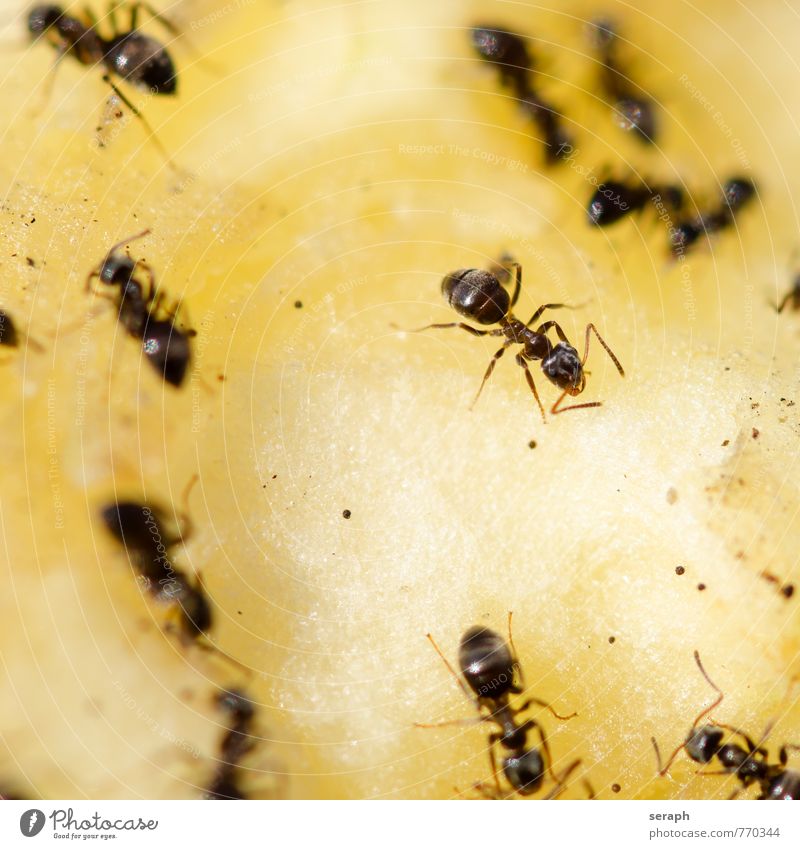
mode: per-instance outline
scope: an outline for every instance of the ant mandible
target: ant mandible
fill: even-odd
[[[504,751],[502,773],[514,792],[524,796],[537,792],[548,773],[556,785],[546,798],[553,798],[562,792],[569,776],[582,763],[578,758],[559,775],[552,771],[552,757],[544,730],[536,720],[528,720],[519,725],[516,717],[534,703],[546,708],[558,719],[564,721],[578,715],[561,716],[547,703],[535,697],[528,697],[523,704],[515,708],[510,703],[510,695],[525,693],[525,684],[511,633],[512,612],[508,612],[508,644],[499,634],[484,626],[475,626],[464,632],[459,645],[459,665],[462,675],[472,694],[455,672],[429,632],[426,636],[465,695],[474,705],[480,717],[475,722],[491,722],[500,728],[489,735],[489,754],[494,785],[492,792],[482,782],[474,786],[482,795],[492,798],[502,798],[494,746],[499,743]],[[457,721],[431,724],[415,723],[419,728],[435,728],[464,723]],[[528,745],[528,734],[535,730],[539,736],[541,749]]]
[[[728,725],[709,720],[708,724],[698,724],[725,699],[722,690],[711,680],[700,659],[699,652],[695,650],[694,659],[705,680],[717,694],[715,701],[698,714],[684,742],[677,747],[663,766],[657,741],[650,738],[656,754],[659,776],[665,776],[681,751],[685,750],[690,759],[702,765],[708,764],[716,758],[721,768],[719,773],[700,773],[704,775],[724,774],[734,775],[744,790],[756,783],[761,791],[758,799],[775,800],[779,799],[794,800],[800,798],[800,772],[786,769],[789,751],[800,747],[787,744],[780,747],[777,764],[769,762],[768,752],[763,746],[771,730],[771,722],[758,744],[742,731]],[[723,743],[727,731],[744,741],[745,747],[735,742]],[[739,789],[730,798],[738,795]]]
[[[541,369],[546,378],[563,391],[549,410],[553,415],[571,410],[602,406],[600,402],[581,403],[559,408],[564,398],[581,394],[585,387],[584,367],[588,357],[590,333],[594,334],[613,362],[621,376],[625,377],[622,365],[591,322],[586,326],[584,354],[580,357],[557,322],[549,320],[532,329],[546,310],[569,308],[567,304],[551,303],[540,305],[526,324],[515,318],[512,312],[520,294],[522,281],[522,266],[516,262],[505,263],[513,272],[515,280],[511,298],[494,273],[479,269],[461,269],[444,276],[441,285],[442,293],[450,306],[463,316],[484,325],[499,324],[495,330],[480,330],[462,322],[430,324],[413,332],[419,332],[432,328],[458,327],[476,336],[505,336],[505,341],[490,362],[472,406],[476,403],[497,362],[511,345],[518,344],[524,346],[516,356],[516,362],[524,370],[527,382],[545,422],[545,412],[528,365],[528,361],[541,361]],[[560,340],[555,346],[546,334],[552,328]]]
[[[142,341],[143,353],[159,374],[170,384],[179,387],[182,383],[191,360],[191,348],[189,340],[196,332],[192,330],[184,332],[175,325],[175,318],[180,305],[175,304],[165,310],[166,318],[155,317],[164,300],[164,292],[156,289],[154,272],[148,264],[120,253],[119,249],[129,242],[146,236],[151,231],[145,230],[140,233],[122,240],[112,247],[103,262],[88,275],[85,290],[90,291],[92,280],[96,278],[105,286],[116,289],[116,293],[110,297],[117,303],[119,321],[131,336]],[[148,276],[147,284],[136,278],[137,269],[143,269]]]
[[[145,11],[174,36],[180,35],[178,29],[148,4],[137,0],[128,4],[130,9],[130,22],[128,30],[118,28],[116,12],[122,4],[116,0],[110,4],[108,15],[112,30],[111,38],[105,38],[98,32],[98,21],[89,10],[84,10],[82,18],[71,16],[59,5],[39,5],[32,8],[28,16],[28,31],[33,41],[45,37],[57,52],[54,70],[65,55],[70,55],[83,65],[89,66],[102,65],[105,70],[103,79],[117,96],[145,126],[151,139],[170,163],[169,157],[159,143],[152,129],[139,110],[113,82],[112,75],[141,90],[158,95],[174,95],[177,90],[177,77],[174,64],[165,47],[155,39],[137,30],[140,9]]]

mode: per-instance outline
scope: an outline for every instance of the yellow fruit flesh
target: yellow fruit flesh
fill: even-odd
[[[2,59],[4,107],[1,305],[44,350],[4,351],[0,517],[5,544],[0,642],[8,685],[0,690],[0,784],[40,797],[196,797],[211,778],[225,720],[212,703],[219,685],[243,685],[259,705],[260,745],[247,757],[244,790],[256,797],[449,797],[489,778],[486,725],[419,730],[413,723],[471,717],[473,711],[424,637],[430,631],[453,663],[462,631],[479,622],[504,633],[508,610],[528,688],[573,720],[532,712],[547,730],[557,772],[581,758],[565,797],[584,797],[583,776],[602,797],[686,797],[725,797],[736,782],[703,777],[682,757],[668,778],[656,779],[652,735],[670,752],[714,694],[693,664],[695,648],[726,698],[713,717],[758,734],[776,716],[773,744],[799,738],[800,710],[783,696],[798,667],[797,596],[787,600],[760,573],[797,583],[796,376],[797,316],[769,308],[791,282],[787,262],[796,242],[794,129],[796,16],[776,2],[756,13],[711,1],[694,10],[652,2],[616,9],[632,74],[660,101],[660,141],[652,151],[617,130],[599,99],[582,23],[598,10],[585,2],[563,11],[488,3],[380,3],[343,6],[324,4],[244,5],[208,24],[215,4],[185,4],[172,10],[204,61],[179,41],[170,46],[181,72],[179,98],[146,98],[140,106],[179,168],[168,170],[137,120],[108,126],[106,149],[92,145],[106,92],[98,74],[65,59],[46,110],[30,116],[53,53],[41,44]],[[455,319],[439,295],[439,278],[453,268],[490,265],[506,250],[524,265],[521,317],[552,300],[583,305],[555,316],[580,348],[586,323],[593,321],[626,368],[624,382],[594,340],[584,400],[604,405],[542,420],[509,352],[471,413],[468,407],[497,344],[453,330],[406,335],[396,330]],[[124,554],[98,523],[98,509],[117,494],[181,507],[181,492],[196,472],[189,508],[195,529],[175,563],[201,574],[216,614],[211,640],[251,672],[181,642],[167,629],[171,613],[139,590]],[[752,174],[761,193],[730,230],[677,263],[667,258],[665,229],[650,212],[597,232],[583,222],[591,188],[580,168],[679,182],[704,206],[732,173]],[[103,300],[86,295],[83,282],[114,242],[149,226],[153,234],[131,245],[197,331],[193,371],[180,391],[163,385]],[[466,28],[480,21],[536,36],[544,93],[569,116],[577,147],[573,163],[542,169],[541,146],[490,68],[473,58]],[[533,366],[547,408],[558,395]]]

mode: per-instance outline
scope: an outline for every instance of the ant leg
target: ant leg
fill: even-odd
[[[67,52],[66,48],[58,47],[55,59],[47,74],[43,83],[43,87],[41,99],[38,105],[32,108],[29,113],[32,118],[38,117],[44,110],[48,104],[51,98],[56,75],[61,62]]]
[[[566,390],[565,390],[552,406],[550,412],[554,415],[572,410],[598,407],[602,406],[602,402],[587,402],[579,404],[571,405],[568,407],[560,408],[561,403],[568,394]]]
[[[560,776],[556,785],[543,799],[548,800],[554,799],[566,789],[566,781],[572,773],[581,763],[581,759],[578,759],[568,766]],[[588,788],[589,794],[589,798],[593,798],[596,794],[591,786],[588,782],[583,782]]]
[[[521,264],[515,261],[511,261],[503,263],[503,267],[511,269],[514,276],[514,288],[509,307],[509,311],[515,306],[519,297],[521,291],[522,277],[522,269]]]
[[[407,332],[422,332],[428,329],[443,329],[457,327],[462,329],[476,336],[495,335],[501,335],[494,331],[482,331],[461,322],[454,322],[452,323],[442,323],[430,324]]]
[[[179,534],[181,543],[186,541],[192,534],[194,530],[194,526],[189,513],[189,498],[192,490],[199,480],[199,475],[196,473],[192,475],[185,487],[181,497],[182,505],[182,511],[176,514],[181,524]]]
[[[157,21],[173,36],[178,37],[182,34],[178,27],[167,18],[153,8],[149,3],[138,0],[133,0],[129,3],[124,3],[119,0],[112,0],[111,8],[116,8],[127,4],[130,8],[130,26],[131,32],[137,28],[139,11],[140,9]]]
[[[469,409],[472,410],[477,402],[487,381],[491,375],[498,361],[503,355],[508,347],[513,344],[513,340],[507,340],[499,350],[494,354],[486,371],[478,391]]]
[[[615,365],[621,377],[625,376],[624,370],[620,362],[600,335],[593,323],[589,323],[586,328],[585,345],[584,353],[581,364],[585,365],[588,357],[590,332],[594,332],[598,340]]]
[[[548,310],[561,308],[568,309],[574,309],[579,308],[568,304],[558,303],[543,304],[537,309],[526,324],[528,327],[539,319],[544,312]],[[557,326],[554,322],[549,326]],[[565,336],[561,341],[566,341]]]
[[[449,727],[464,727],[478,724],[484,720],[481,716],[477,718],[469,718],[431,723],[423,723],[417,722],[413,723],[414,727],[427,729]]]
[[[109,85],[116,96],[129,108],[136,118],[140,120],[147,131],[149,139],[159,151],[165,160],[166,164],[172,169],[178,171],[175,165],[172,161],[166,150],[158,139],[152,127],[140,111],[121,91],[114,83],[111,79],[110,75],[106,73],[102,79]]]
[[[521,353],[516,355],[516,363],[525,371],[526,379],[538,405],[542,416],[543,423],[546,423],[545,412],[535,386],[534,380],[527,363]]]
[[[500,800],[502,792],[499,779],[495,751],[495,745],[500,740],[502,735],[498,733],[494,733],[489,736],[489,751],[490,765],[495,785],[497,795],[496,798]]]
[[[779,304],[775,305],[775,309],[777,314],[781,314],[784,309],[786,305],[792,298],[794,294],[794,290],[789,290],[786,294],[781,300]]]

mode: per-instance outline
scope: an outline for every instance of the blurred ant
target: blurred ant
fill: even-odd
[[[126,4],[130,9],[130,21],[128,30],[118,27],[116,13],[123,3],[115,1],[110,4],[108,15],[112,31],[111,38],[105,38],[98,32],[98,21],[90,10],[85,9],[80,17],[71,16],[59,5],[39,5],[32,8],[28,16],[28,29],[33,41],[44,38],[56,49],[55,69],[65,55],[71,56],[85,66],[101,65],[106,69],[102,79],[111,87],[113,92],[144,125],[151,139],[169,162],[169,158],[143,115],[113,82],[112,75],[117,77],[136,88],[157,95],[175,95],[177,88],[177,77],[174,64],[165,47],[155,39],[137,30],[140,9],[157,21],[173,36],[179,36],[177,28],[148,4],[137,0]]]
[[[684,202],[684,195],[681,187],[668,185],[650,187],[644,183],[635,184],[612,180],[608,180],[599,184],[589,202],[587,213],[589,223],[600,227],[614,224],[632,211],[642,211],[650,201],[655,205],[660,202],[674,211],[680,210]]]
[[[484,626],[475,626],[464,632],[459,645],[459,668],[473,696],[456,673],[430,634],[426,636],[465,695],[474,705],[480,717],[474,722],[491,722],[499,727],[489,735],[489,752],[494,788],[488,788],[481,782],[474,787],[487,798],[501,798],[503,794],[501,789],[494,746],[499,743],[503,750],[502,773],[514,793],[525,796],[537,792],[548,773],[555,785],[545,798],[554,798],[565,789],[567,779],[582,762],[578,758],[559,775],[552,771],[552,758],[544,730],[536,720],[529,720],[518,725],[517,716],[534,703],[546,708],[558,719],[564,721],[578,715],[561,716],[547,703],[531,696],[517,709],[510,704],[509,695],[525,693],[525,686],[511,631],[512,612],[508,612],[508,643],[497,633]],[[438,728],[465,722],[457,720],[432,724],[414,723],[419,728]],[[535,730],[539,736],[541,749],[528,744],[528,734]],[[515,684],[515,675],[519,677],[520,683]]]
[[[116,301],[118,310],[118,320],[131,336],[141,340],[143,353],[162,378],[172,385],[178,387],[182,384],[191,360],[191,349],[189,339],[197,333],[193,330],[184,332],[174,324],[179,307],[178,302],[163,310],[167,318],[155,318],[157,311],[163,306],[164,292],[156,289],[154,271],[145,263],[118,252],[121,247],[129,242],[147,236],[151,231],[145,230],[115,244],[100,265],[91,272],[86,281],[86,290],[90,291],[92,279],[97,278],[103,286],[116,289],[112,295],[103,295]],[[147,274],[147,283],[143,282],[135,276],[139,268]]]
[[[649,144],[654,142],[656,123],[652,101],[638,95],[638,87],[632,86],[626,74],[622,72],[616,54],[616,48],[619,38],[612,24],[606,20],[598,20],[591,24],[592,40],[597,51],[603,68],[601,78],[603,86],[612,103],[617,125],[622,129],[628,131],[635,130],[639,139]]]
[[[721,767],[721,772],[699,773],[705,775],[734,775],[744,790],[755,784],[761,789],[758,799],[800,799],[800,772],[786,769],[789,750],[800,750],[799,746],[783,745],[779,751],[778,764],[770,763],[768,753],[763,746],[771,730],[771,722],[758,744],[742,731],[731,726],[710,720],[708,724],[698,727],[701,720],[710,714],[723,700],[724,694],[708,675],[701,662],[699,652],[695,650],[694,659],[701,673],[707,682],[718,695],[714,702],[698,714],[684,743],[677,747],[663,767],[657,740],[650,738],[656,753],[659,776],[665,776],[679,753],[684,749],[690,759],[702,765],[709,764],[715,757]],[[745,745],[735,742],[722,743],[727,732],[743,741]],[[731,797],[735,797],[741,791],[737,789]]]
[[[171,550],[189,537],[191,526],[187,511],[181,515],[182,526],[179,532],[169,530],[163,510],[157,506],[131,501],[115,501],[103,508],[100,515],[107,529],[127,551],[131,565],[144,582],[151,595],[157,600],[176,604],[179,611],[181,627],[184,638],[190,641],[207,632],[213,626],[210,606],[200,583],[194,586],[184,572],[174,567],[171,561]],[[198,477],[194,475],[184,491],[183,500],[188,503],[188,496]]]
[[[42,346],[37,342],[24,334],[18,329],[15,322],[10,314],[5,310],[0,308],[0,346],[10,348],[18,348],[21,340],[24,339],[30,347],[38,351],[44,350]]]
[[[581,359],[558,323],[552,320],[546,321],[533,330],[530,326],[537,322],[546,310],[569,307],[565,304],[553,303],[541,305],[526,324],[515,318],[512,311],[521,292],[522,270],[520,263],[510,261],[509,265],[514,275],[514,290],[511,298],[494,273],[479,269],[461,269],[444,276],[441,285],[442,292],[450,306],[463,316],[484,325],[500,324],[495,330],[480,330],[462,322],[430,324],[413,332],[419,332],[432,328],[458,327],[476,336],[505,336],[505,341],[490,362],[472,406],[476,403],[497,362],[511,345],[518,344],[524,346],[516,356],[516,362],[525,372],[527,382],[545,422],[545,413],[527,361],[541,361],[541,369],[546,378],[563,391],[549,410],[553,415],[571,410],[602,406],[600,401],[572,405],[559,410],[564,397],[581,395],[585,387],[584,366],[588,358],[590,333],[593,332],[615,365],[620,375],[624,377],[623,367],[592,323],[586,325],[584,354]],[[560,341],[554,346],[546,334],[552,327]]]
[[[755,184],[750,179],[737,177],[729,180],[724,184],[722,203],[715,209],[691,219],[680,222],[670,232],[671,249],[676,256],[680,256],[704,234],[708,235],[722,230],[732,225],[736,214],[755,196],[756,190]]]
[[[571,139],[560,124],[560,114],[549,104],[539,96],[531,82],[533,64],[524,41],[518,35],[492,27],[477,26],[472,29],[472,44],[481,58],[495,65],[500,75],[501,84],[510,88],[542,133],[545,142],[547,162],[553,163],[573,150]]]
[[[800,272],[794,278],[791,287],[784,296],[780,302],[775,308],[778,314],[782,313],[787,304],[791,302],[791,309],[794,311],[800,310]]]
[[[226,690],[217,694],[216,705],[230,717],[230,724],[220,744],[220,759],[213,780],[204,793],[204,798],[210,800],[240,800],[248,798],[239,787],[239,762],[255,745],[251,731],[252,721],[255,714],[255,707],[251,700],[239,690]]]

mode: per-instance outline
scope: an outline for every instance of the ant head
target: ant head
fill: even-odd
[[[616,102],[614,106],[616,122],[620,128],[627,131],[636,130],[646,141],[652,141],[655,133],[655,115],[649,102],[635,98],[625,98]]]
[[[216,698],[217,704],[220,708],[231,716],[235,723],[239,723],[251,719],[254,714],[255,710],[253,703],[241,691],[233,689],[220,692]]]
[[[585,376],[582,363],[576,349],[567,343],[559,342],[553,349],[551,353],[542,363],[542,371],[549,380],[559,388],[571,395],[578,395],[585,389]]]
[[[525,43],[520,37],[506,31],[489,27],[477,26],[472,29],[472,43],[479,55],[483,58],[490,61],[513,66],[524,69],[529,67],[530,62]]]
[[[723,189],[725,200],[731,211],[736,211],[746,204],[755,194],[756,189],[754,184],[751,180],[744,178],[733,178],[724,184]]]
[[[461,269],[444,276],[441,285],[442,293],[450,306],[463,316],[484,325],[496,324],[506,316],[510,307],[510,296],[493,273],[479,269]]]
[[[116,285],[124,288],[131,280],[136,268],[136,262],[128,257],[115,253],[111,253],[104,260],[100,270],[99,279],[104,283],[108,285]]]
[[[720,744],[725,733],[718,727],[708,725],[694,729],[689,735],[684,746],[687,755],[696,762],[704,764],[709,763],[714,756],[720,749]]]
[[[685,222],[678,225],[670,231],[670,242],[672,251],[675,255],[679,255],[688,247],[698,240],[703,230],[703,226],[692,222]]]
[[[607,49],[613,42],[616,38],[616,32],[613,22],[605,18],[599,18],[590,23],[590,35],[595,48],[601,50]]]
[[[634,208],[641,205],[641,201],[646,197],[639,187],[632,187],[618,181],[608,180],[598,185],[590,200],[587,212],[589,223],[596,226],[603,226],[614,223],[622,218]]]
[[[536,792],[543,780],[545,771],[544,761],[540,753],[534,748],[517,755],[506,758],[503,763],[503,771],[506,778],[516,791],[522,795],[526,795]]]
[[[784,770],[770,780],[764,792],[764,797],[768,800],[796,800],[800,799],[800,773],[790,770]]]
[[[495,700],[506,694],[514,686],[514,671],[515,661],[506,643],[499,634],[483,626],[475,626],[463,634],[459,648],[459,663],[462,674],[467,683],[479,698]]]
[[[28,18],[28,28],[31,35],[37,37],[41,35],[54,26],[63,15],[64,11],[61,7],[54,5],[43,5],[33,7],[29,13]]]

